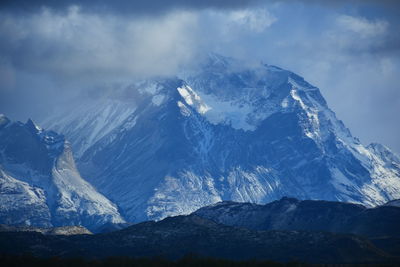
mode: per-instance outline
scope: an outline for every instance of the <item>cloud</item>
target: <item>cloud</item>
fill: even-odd
[[[101,16],[94,14],[83,14],[78,7],[71,7],[66,14],[55,13],[47,9],[23,18],[9,15],[0,20],[0,26],[2,57],[8,64],[19,70],[31,72],[50,74],[57,79],[68,80],[85,77],[89,79],[104,78],[112,78],[116,79],[128,76],[169,75],[176,73],[178,66],[188,60],[195,46],[191,42],[196,38],[191,34],[197,23],[197,18],[195,14],[188,12],[171,13],[156,19],[149,19],[133,20],[111,15]]]
[[[42,9],[38,12],[23,16],[16,16],[12,14],[3,14],[0,20],[1,49],[0,74],[0,82],[12,86],[12,79],[22,71],[31,74],[45,74],[58,83],[82,85],[93,82],[100,83],[155,76],[175,75],[183,65],[189,65],[199,54],[213,50],[226,40],[230,40],[252,32],[257,34],[265,30],[275,22],[276,18],[264,8],[260,9],[244,9],[239,11],[219,12],[212,11],[200,12],[185,11],[173,12],[154,18],[141,17],[133,18],[111,14],[101,14],[84,13],[78,6],[72,6],[64,13],[59,13],[47,8]]]
[[[63,13],[44,8],[37,12],[23,16],[8,14],[0,15],[0,90],[0,113],[5,113],[14,118],[24,120],[28,117],[41,118],[50,112],[53,107],[60,105],[75,94],[86,94],[94,88],[111,87],[117,83],[127,83],[150,76],[175,75],[182,64],[188,64],[197,52],[198,47],[195,43],[198,38],[198,15],[192,12],[173,12],[151,19],[146,17],[134,18],[112,14],[103,14],[85,13],[75,6],[69,8],[67,12]]]
[[[1,64],[0,62],[0,91],[2,90],[9,91],[13,88],[15,87],[15,75],[12,67],[7,64]]]
[[[391,21],[391,24],[388,20],[382,19],[368,19],[364,17],[345,15],[338,15],[335,21],[335,25],[328,31],[327,35],[330,42],[335,44],[335,49],[340,49],[344,53],[350,53],[379,54],[383,56],[397,56],[400,52],[400,33],[395,29],[400,26],[398,21]]]
[[[397,0],[336,0],[332,1],[322,0],[276,0],[273,2],[284,3],[286,2],[291,3],[302,3],[308,5],[317,5],[329,7],[334,8],[343,8],[343,6],[364,6],[368,5],[379,6],[386,9],[391,9],[395,12],[399,12],[396,8],[400,7],[400,2]]]
[[[361,5],[370,4],[376,4],[386,8],[395,8],[400,6],[399,0],[337,0],[333,1],[319,0],[270,0],[266,1],[260,0],[171,0],[166,1],[164,0],[135,0],[131,1],[123,0],[115,0],[111,1],[105,0],[60,0],[56,1],[52,0],[3,0],[0,6],[0,9],[15,12],[35,12],[45,7],[60,11],[64,11],[73,6],[79,6],[85,12],[109,12],[121,14],[150,15],[154,15],[163,14],[175,10],[191,10],[214,9],[226,10],[227,9],[235,9],[250,8],[258,5],[262,5],[274,3],[292,3],[299,2],[309,5],[314,4],[332,7],[339,7],[345,4]]]
[[[365,18],[359,17],[354,17],[347,15],[342,15],[337,18],[338,25],[351,32],[359,35],[364,38],[377,37],[387,34],[388,27],[389,23],[387,21],[381,20],[370,21]]]
[[[108,12],[122,14],[151,15],[157,15],[180,9],[181,10],[196,10],[212,8],[215,9],[234,9],[252,6],[253,5],[262,3],[262,0],[204,0],[200,1],[196,0],[171,0],[167,1],[163,0],[155,0],[139,1],[135,0],[131,1],[121,0],[115,0],[111,1],[105,0],[60,0],[56,1],[50,0],[37,0],[33,1],[29,0],[3,0],[0,8],[7,11],[28,12],[35,12],[45,7],[61,11],[65,10],[72,6],[79,6],[83,12],[92,12],[96,13],[101,12]]]
[[[246,30],[253,31],[259,33],[263,31],[277,21],[277,18],[270,13],[264,8],[259,9],[247,9],[234,11],[230,13],[226,18],[231,22],[233,27],[238,27],[236,26],[242,27]]]

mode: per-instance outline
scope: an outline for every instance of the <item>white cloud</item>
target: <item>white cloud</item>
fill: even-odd
[[[0,21],[0,33],[2,37],[3,57],[12,65],[18,69],[30,72],[46,73],[58,78],[62,76],[67,79],[81,77],[87,75],[89,79],[98,78],[118,79],[120,77],[155,75],[167,75],[175,73],[179,65],[189,60],[195,47],[192,42],[196,39],[195,34],[197,23],[197,16],[190,12],[171,13],[160,17],[135,19],[107,14],[100,15],[83,13],[76,7],[71,7],[66,14],[55,13],[47,9],[24,18],[9,16]]]
[[[342,15],[337,18],[337,22],[339,26],[343,27],[343,29],[347,30],[360,35],[362,37],[367,38],[380,36],[386,34],[388,29],[388,22],[384,20],[376,20],[372,21],[365,18],[359,17],[355,17],[346,15]]]
[[[380,61],[380,65],[381,73],[385,76],[395,75],[396,71],[396,66],[392,59],[390,58],[382,58]]]
[[[239,26],[252,31],[258,33],[263,31],[277,21],[277,18],[270,13],[265,9],[261,8],[259,9],[246,9],[242,10],[232,11],[228,17],[229,20],[235,25],[231,25],[235,27]]]

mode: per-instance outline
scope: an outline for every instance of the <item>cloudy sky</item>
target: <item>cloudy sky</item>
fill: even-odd
[[[395,0],[339,0],[335,1],[315,0],[260,0],[182,0],[115,1],[98,0],[54,1],[2,0],[0,6],[0,113],[4,113],[14,119],[25,120],[28,116],[38,120],[48,111],[49,103],[57,101],[68,93],[116,82],[155,75],[173,75],[181,66],[193,63],[204,53],[213,52],[255,62],[263,62],[294,71],[321,89],[330,106],[352,131],[365,144],[375,141],[382,143],[400,153],[400,37],[400,4]]]

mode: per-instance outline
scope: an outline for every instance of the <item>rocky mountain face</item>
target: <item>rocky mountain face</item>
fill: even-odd
[[[206,207],[202,208],[193,213],[198,216],[221,224],[257,230],[279,230],[302,231],[320,231],[342,233],[350,233],[365,236],[370,238],[383,237],[400,237],[400,230],[398,226],[400,223],[400,208],[392,206],[384,205],[372,208],[367,208],[361,205],[341,202],[319,201],[306,200],[302,201],[294,198],[284,198],[264,205],[259,205],[251,203],[222,202]]]
[[[71,225],[82,225],[94,231],[102,225],[109,223],[120,223],[124,222],[115,205],[105,197],[99,193],[87,182],[81,176],[76,168],[70,145],[63,136],[54,132],[41,129],[30,120],[26,123],[12,122],[4,115],[0,115],[0,223],[14,225],[28,225],[44,227]]]
[[[178,77],[153,79],[114,88],[111,95],[99,93],[88,100],[78,101],[68,109],[61,109],[43,123],[47,127],[62,133],[71,141],[75,151],[79,170],[99,191],[118,205],[128,221],[135,222],[181,214],[188,214],[201,207],[224,200],[241,202],[266,203],[287,196],[303,199],[338,200],[374,206],[400,197],[400,159],[387,148],[379,144],[363,145],[350,132],[329,108],[319,90],[294,73],[270,65],[246,66],[240,62],[212,54],[208,60],[195,69],[181,73]]]

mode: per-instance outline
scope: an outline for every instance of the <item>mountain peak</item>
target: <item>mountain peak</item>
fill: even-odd
[[[106,105],[102,102],[94,102],[92,106],[84,103],[77,109],[60,114],[46,125],[64,133],[76,149],[80,151],[78,163],[85,176],[106,195],[115,200],[133,222],[149,219],[157,220],[169,216],[189,213],[200,207],[225,200],[240,202],[264,203],[274,201],[288,195],[300,199],[338,200],[359,203],[372,206],[381,204],[393,198],[400,198],[400,167],[387,164],[389,157],[366,148],[357,140],[329,108],[318,88],[308,83],[301,77],[289,71],[263,64],[249,65],[212,53],[207,60],[199,62],[199,66],[180,74],[168,82],[157,79],[137,83],[125,89],[141,100],[135,103],[115,102]]]
[[[29,118],[25,124],[26,127],[31,131],[35,133],[39,133],[42,129],[35,124],[31,118]]]

